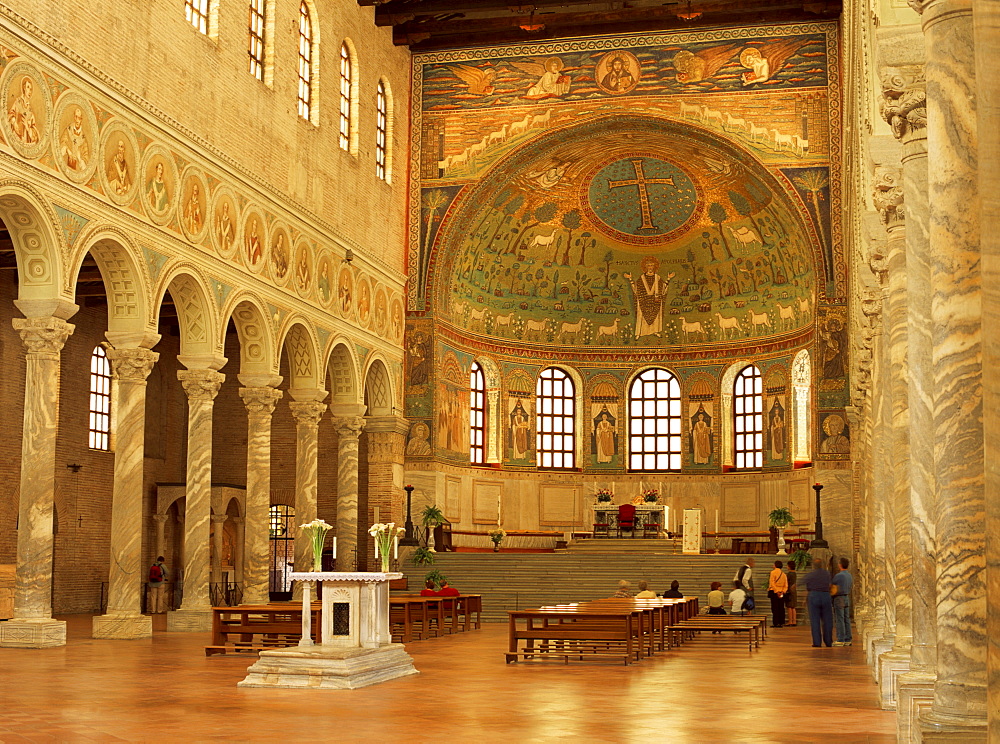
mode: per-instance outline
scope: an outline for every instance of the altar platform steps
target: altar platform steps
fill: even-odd
[[[634,538],[594,538],[578,539],[570,542],[566,550],[574,554],[638,554],[681,555],[681,543],[679,539],[643,538],[638,536]]]
[[[734,575],[747,556],[726,554],[691,556],[648,553],[583,553],[567,551],[553,554],[495,553],[438,553],[436,562],[428,567],[415,567],[406,562],[401,568],[409,580],[409,593],[420,591],[425,573],[435,569],[447,576],[451,584],[464,593],[483,594],[483,620],[489,622],[506,622],[508,610],[610,597],[616,590],[619,580],[628,579],[636,592],[639,580],[647,579],[652,590],[661,595],[676,578],[684,595],[697,595],[704,605],[711,581],[720,581],[728,594]],[[759,555],[754,575],[758,598],[766,597],[766,575],[773,557]]]

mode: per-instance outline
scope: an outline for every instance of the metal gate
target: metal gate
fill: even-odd
[[[269,517],[270,549],[269,576],[269,592],[271,601],[286,601],[292,598],[292,583],[289,577],[294,561],[294,544],[295,516],[294,507],[283,505],[271,505]]]

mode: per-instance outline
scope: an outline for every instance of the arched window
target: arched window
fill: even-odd
[[[249,72],[259,80],[264,81],[265,41],[265,28],[266,0],[250,0],[249,4],[248,31],[248,44]]]
[[[754,364],[744,368],[735,378],[733,392],[733,404],[735,440],[734,444],[735,466],[738,469],[763,467],[763,415],[762,384],[760,371]]]
[[[475,464],[484,464],[486,451],[486,393],[485,376],[479,363],[474,361],[471,368],[470,377],[470,463]]]
[[[97,450],[110,451],[111,407],[111,371],[110,364],[103,346],[97,345],[92,353],[91,362],[89,409],[89,448]]]
[[[340,51],[340,120],[339,143],[340,148],[345,151],[350,151],[352,104],[352,64],[349,50],[346,43],[342,43]]]
[[[377,111],[376,134],[376,170],[378,178],[384,181],[388,180],[387,175],[387,143],[388,111],[386,89],[384,82],[380,80],[377,86],[376,97]]]
[[[811,360],[808,350],[803,349],[794,358],[791,371],[793,391],[793,420],[794,434],[793,459],[799,462],[812,460],[810,442],[811,420],[810,412],[811,392]]]
[[[539,468],[575,468],[575,451],[576,447],[575,426],[575,391],[573,381],[566,372],[558,368],[550,367],[540,373],[536,385],[536,409],[537,413],[536,444]]]
[[[308,5],[304,1],[300,3],[299,14],[299,40],[298,63],[298,112],[300,116],[308,121],[312,121],[313,77],[314,36],[312,21]]]
[[[630,386],[629,399],[630,469],[652,471],[681,470],[681,409],[680,388],[675,376],[665,369],[655,368],[646,370],[636,377]]]
[[[194,27],[198,32],[208,35],[209,13],[210,9],[209,4],[210,0],[185,0],[185,17]]]

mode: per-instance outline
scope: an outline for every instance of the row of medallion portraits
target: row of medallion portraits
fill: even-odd
[[[413,421],[406,449],[408,457],[432,457],[460,465],[469,463],[470,371],[475,356],[442,343],[432,346],[426,320],[411,320],[407,330],[406,363],[406,415]],[[850,453],[845,422],[836,412],[823,412],[819,417],[819,431],[811,436],[814,422],[811,382],[791,379],[792,359],[786,356],[757,361],[762,377],[762,440],[764,468],[788,468],[797,460],[810,459],[814,450],[821,459],[839,459]],[[731,386],[736,367],[716,366],[672,366],[681,388],[680,426],[683,470],[717,472],[723,468],[723,430],[731,431],[731,425],[723,426],[723,416],[732,417],[732,408],[723,409],[722,385]],[[628,387],[635,369],[582,369],[583,389],[577,433],[582,439],[582,466],[589,470],[622,470],[628,468]],[[537,375],[543,367],[510,361],[501,363],[497,377],[487,376],[487,441],[494,439],[498,462],[511,467],[535,466],[535,395]]]
[[[83,95],[44,75],[9,49],[0,54],[0,121],[1,143],[10,147],[16,154],[61,173],[68,181],[102,196],[116,206],[131,211],[266,280],[398,344],[402,339],[404,312],[402,295],[341,259],[342,250],[332,250],[204,168]]]

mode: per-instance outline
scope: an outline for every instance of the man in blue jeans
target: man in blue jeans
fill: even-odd
[[[812,646],[817,648],[824,644],[828,647],[832,646],[832,607],[830,589],[832,581],[829,571],[824,568],[822,560],[817,558],[813,562],[814,569],[805,577],[805,584],[807,591],[807,602],[812,638]]]
[[[839,558],[840,569],[832,580],[832,584],[838,588],[833,598],[833,613],[837,639],[833,646],[852,646],[852,632],[850,618],[851,597],[853,586],[853,576],[848,572],[849,562],[848,558]]]

